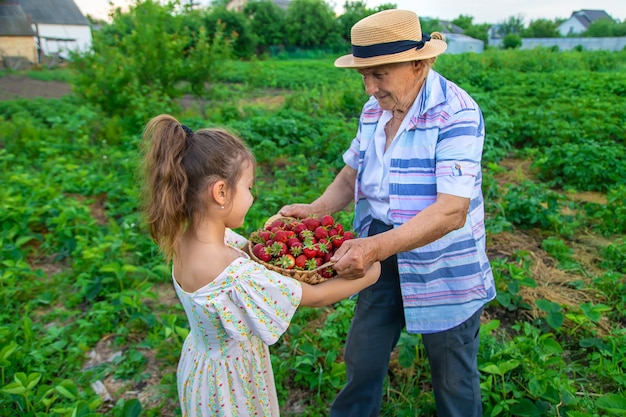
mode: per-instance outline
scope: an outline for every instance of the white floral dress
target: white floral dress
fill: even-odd
[[[178,393],[183,417],[210,416],[231,417],[258,416],[262,417],[279,416],[279,410],[268,346],[276,342],[286,330],[301,300],[302,289],[299,282],[269,270],[250,259],[246,253],[241,252],[241,256],[232,262],[215,280],[193,293],[188,293],[181,288],[172,274],[176,292],[183,306],[190,324],[190,332],[184,342],[177,372]],[[227,229],[226,242],[237,249],[243,246],[246,239]]]

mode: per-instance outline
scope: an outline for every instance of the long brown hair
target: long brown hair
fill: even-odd
[[[170,115],[162,114],[151,119],[146,126],[143,135],[143,206],[149,231],[152,238],[158,245],[169,262],[177,251],[177,242],[186,229],[203,217],[208,203],[206,190],[209,185],[223,179],[232,191],[242,174],[245,161],[255,165],[255,158],[243,141],[228,131],[218,128],[207,128],[193,132]]]

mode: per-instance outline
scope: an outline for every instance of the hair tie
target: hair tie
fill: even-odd
[[[192,135],[194,133],[190,128],[183,124],[180,124],[180,126],[184,131],[186,134],[187,135]]]

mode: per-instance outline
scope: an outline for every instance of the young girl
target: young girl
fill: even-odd
[[[268,346],[276,342],[286,330],[298,305],[323,306],[339,301],[375,283],[380,273],[380,264],[375,264],[361,279],[347,280],[338,277],[313,286],[273,272],[255,262],[242,250],[248,240],[230,230],[242,226],[245,216],[253,201],[251,190],[254,181],[255,158],[240,139],[221,129],[204,129],[194,132],[169,115],[159,115],[147,124],[144,135],[145,210],[150,234],[172,266],[173,284],[189,320],[190,332],[184,343],[177,373],[178,391],[183,416],[278,416],[279,412]]]

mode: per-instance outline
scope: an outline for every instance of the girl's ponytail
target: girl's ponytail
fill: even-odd
[[[144,181],[144,210],[149,231],[152,238],[158,245],[168,260],[174,255],[176,242],[184,230],[188,220],[186,212],[187,200],[188,177],[183,166],[183,160],[186,151],[189,147],[189,134],[174,117],[167,115],[160,115],[150,120],[143,133],[144,155],[143,167]]]

